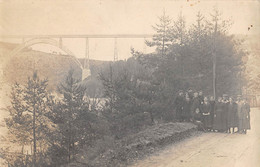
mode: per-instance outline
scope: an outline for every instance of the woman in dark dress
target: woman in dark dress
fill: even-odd
[[[183,115],[182,116],[185,122],[186,120],[186,122],[190,121],[191,117],[191,101],[188,95],[186,95],[183,107],[183,112],[182,113]]]
[[[223,105],[222,120],[222,131],[226,133],[228,132],[228,123],[227,125],[228,119],[228,106],[229,104],[228,95],[226,94],[223,95],[223,99],[222,103]]]
[[[198,94],[196,91],[194,94],[194,99],[193,99],[191,107],[192,121],[195,125],[197,125],[199,130],[205,131],[202,121],[202,113],[201,109],[200,102],[198,95]]]
[[[210,111],[211,110],[211,106],[209,102],[207,96],[206,98],[205,96],[204,101],[202,108],[202,121],[205,129],[210,130],[212,127]]]
[[[194,117],[198,116],[196,112],[195,112],[197,108],[199,112],[201,115],[200,101],[198,95],[197,91],[196,93],[195,91],[194,96],[191,107],[191,114],[193,121],[194,119]]]
[[[234,128],[238,126],[237,110],[237,104],[232,100],[234,99],[230,97],[229,99],[228,108],[228,116],[227,121],[228,129],[228,133],[231,133],[231,129],[233,129],[232,133],[234,133]]]
[[[243,103],[240,96],[238,96],[237,99],[237,111],[238,125],[238,133],[242,133],[243,131],[244,123],[243,119],[244,117],[242,110],[243,111],[242,109],[243,105]]]
[[[245,98],[243,101],[242,109],[243,115],[243,129],[242,133],[246,133],[245,134],[248,132],[246,131],[251,129],[250,122],[250,106],[247,102]]]
[[[218,101],[215,105],[214,121],[213,126],[213,130],[217,130],[219,132],[223,131],[222,118],[223,112],[223,108],[222,97],[220,97],[219,96]]]
[[[213,127],[214,120],[215,106],[215,100],[213,96],[211,96],[210,99],[209,104],[210,102],[210,112],[211,124],[212,129]]]
[[[182,113],[183,109],[184,99],[183,91],[180,90],[178,93],[178,95],[175,99],[174,103],[176,118],[178,121],[182,122]]]

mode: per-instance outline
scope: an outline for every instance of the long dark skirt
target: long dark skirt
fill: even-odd
[[[246,130],[250,130],[251,128],[250,122],[250,118],[246,118],[245,121],[245,128]]]
[[[182,109],[181,108],[177,108],[176,111],[176,119],[178,120],[182,120]]]
[[[236,112],[232,111],[229,111],[228,114],[227,124],[228,128],[233,128],[238,126],[238,120]]]
[[[188,111],[183,111],[182,115],[182,119],[185,120],[190,120],[191,116],[190,112]]]
[[[227,122],[227,118],[228,116],[226,111],[223,111],[221,114],[221,120],[222,130],[225,131],[228,129]]]
[[[250,117],[245,114],[246,113],[241,112],[239,116],[238,127],[238,128],[241,132],[241,130],[246,130],[251,129],[250,122]]]
[[[212,123],[211,120],[212,122],[211,115],[203,115],[202,117],[202,121],[205,128],[212,128]]]
[[[214,116],[213,125],[213,129],[216,130],[220,131],[223,130],[222,121],[222,111],[216,111],[215,115]]]

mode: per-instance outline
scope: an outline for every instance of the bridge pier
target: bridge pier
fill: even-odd
[[[114,45],[114,62],[117,61],[118,61],[118,56],[117,43],[117,38],[113,39],[115,40]]]
[[[89,62],[89,38],[86,38],[86,45],[85,56],[84,63],[82,71],[82,80],[83,80],[90,76],[91,74]]]

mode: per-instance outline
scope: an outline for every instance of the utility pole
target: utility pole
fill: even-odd
[[[213,94],[215,100],[216,98],[216,54],[214,50],[213,55]]]
[[[201,44],[201,23],[204,18],[200,12],[198,12],[197,17],[197,24],[198,28],[197,26],[198,31],[197,34],[198,32],[198,37],[196,41],[198,42],[199,51],[201,54],[202,49]],[[202,91],[203,87],[202,82],[202,76],[204,75],[199,73],[199,80],[200,88]],[[199,57],[199,58],[199,62],[201,65],[202,61],[201,57]],[[200,71],[202,71],[202,67],[200,65]]]
[[[184,57],[183,50],[184,43],[183,41],[184,25],[184,19],[182,14],[182,10],[180,13],[180,25],[181,23],[180,27],[181,25],[180,43],[180,47],[181,63],[181,68],[183,69],[181,69],[182,85],[182,89],[184,89],[184,82],[185,84],[184,79],[184,59],[183,55]]]
[[[213,94],[215,100],[216,98],[216,62],[217,64],[216,59],[216,38],[217,34],[218,18],[218,13],[216,13],[216,15],[214,19],[215,23],[214,37],[212,38],[214,38],[213,41]]]

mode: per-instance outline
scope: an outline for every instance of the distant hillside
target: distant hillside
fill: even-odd
[[[18,55],[11,57],[7,57],[8,53],[17,46],[17,44],[13,44],[0,42],[0,57],[2,73],[3,74],[2,79],[5,83],[11,84],[16,82],[23,83],[27,81],[28,76],[31,76],[33,70],[37,70],[40,77],[49,79],[49,89],[55,89],[59,82],[63,80],[66,74],[70,68],[74,69],[76,77],[81,78],[81,70],[73,60],[66,55],[61,55],[46,53],[29,49],[26,49]],[[96,77],[99,71],[103,66],[108,64],[110,62],[104,61],[94,60],[90,60],[90,67],[92,76]],[[83,65],[84,59],[78,59]]]

